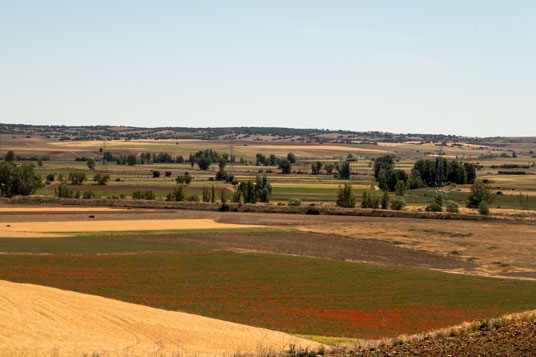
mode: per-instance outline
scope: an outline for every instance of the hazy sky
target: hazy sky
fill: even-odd
[[[453,134],[481,136],[536,135],[536,1],[407,0],[299,1],[222,0],[158,1],[0,0],[0,122],[33,124],[171,126],[272,126]]]

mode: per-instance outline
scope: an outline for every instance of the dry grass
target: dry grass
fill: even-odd
[[[185,313],[162,310],[100,297],[35,285],[14,283],[0,280],[0,355],[43,356],[96,354],[108,356],[168,356],[172,355],[227,356],[238,354],[258,355],[267,351],[278,353],[288,349],[292,343],[299,348],[322,348],[320,344],[278,332]]]
[[[536,271],[536,263],[533,258],[536,254],[536,225],[495,222],[463,221],[446,221],[394,218],[385,219],[370,217],[357,217],[341,224],[336,220],[327,219],[323,217],[322,222],[296,226],[302,230],[330,234],[335,234],[357,238],[379,240],[400,246],[434,253],[477,263],[481,265],[475,272],[484,275],[494,275],[511,272]]]

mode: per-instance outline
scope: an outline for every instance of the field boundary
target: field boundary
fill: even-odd
[[[328,351],[328,355],[347,356],[349,350],[357,354],[363,352],[373,352],[379,350],[380,348],[389,346],[394,347],[406,344],[410,344],[427,340],[441,340],[447,337],[451,337],[468,335],[472,333],[484,331],[490,331],[509,326],[519,323],[536,321],[536,309],[522,312],[507,314],[492,318],[464,322],[460,324],[434,330],[427,332],[409,335],[405,334],[392,338],[386,338],[378,340],[359,340],[354,343],[342,344],[333,347]]]
[[[260,204],[227,203],[230,212],[236,212],[303,214],[312,214],[327,215],[380,217],[427,219],[452,220],[495,221],[531,224],[536,224],[536,219],[530,216],[521,214],[506,216],[502,216],[452,213],[448,212],[425,212],[385,210],[378,209],[329,207],[313,204],[296,207]],[[0,198],[0,203],[15,204],[40,204],[103,207],[147,209],[172,209],[214,211],[220,211],[222,203],[194,202],[184,202],[141,200],[97,199],[85,199],[63,198],[44,196],[19,196],[10,198]],[[8,212],[0,212],[5,214]]]

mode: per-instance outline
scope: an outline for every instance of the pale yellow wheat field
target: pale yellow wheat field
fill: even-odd
[[[26,234],[26,237],[30,236],[35,233],[37,237],[49,232],[89,232],[112,231],[135,231],[158,230],[182,230],[205,229],[220,229],[247,228],[262,227],[257,225],[246,225],[238,224],[218,223],[211,219],[169,219],[167,220],[113,220],[97,221],[93,220],[81,221],[30,222],[3,222],[0,226],[0,237],[15,237],[22,233]]]
[[[85,294],[36,285],[15,283],[0,280],[0,356],[77,356],[97,354],[104,356],[232,356],[238,353],[256,355],[270,351],[277,353],[289,348],[290,344],[305,348],[319,348],[319,344],[283,333],[181,312],[168,311]]]

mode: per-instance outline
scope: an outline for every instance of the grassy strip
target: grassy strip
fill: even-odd
[[[72,237],[42,238],[0,238],[0,252],[7,253],[50,254],[103,254],[126,253],[155,252],[160,252],[164,251],[179,252],[197,250],[208,250],[213,249],[206,245],[201,245],[174,243],[167,243],[130,239],[122,239],[118,237],[108,236],[76,236]]]
[[[181,311],[298,334],[358,338],[377,338],[424,331],[453,325],[469,319],[481,319],[506,313],[536,308],[536,283],[530,281],[488,278],[444,273],[421,269],[269,254],[207,250],[187,253],[151,253],[116,255],[4,255],[0,261],[0,279],[57,287],[175,311]]]
[[[348,345],[352,344],[356,344],[360,341],[359,339],[343,337],[322,336],[316,335],[309,335],[295,334],[296,337],[302,338],[310,340],[324,344],[330,346]]]

